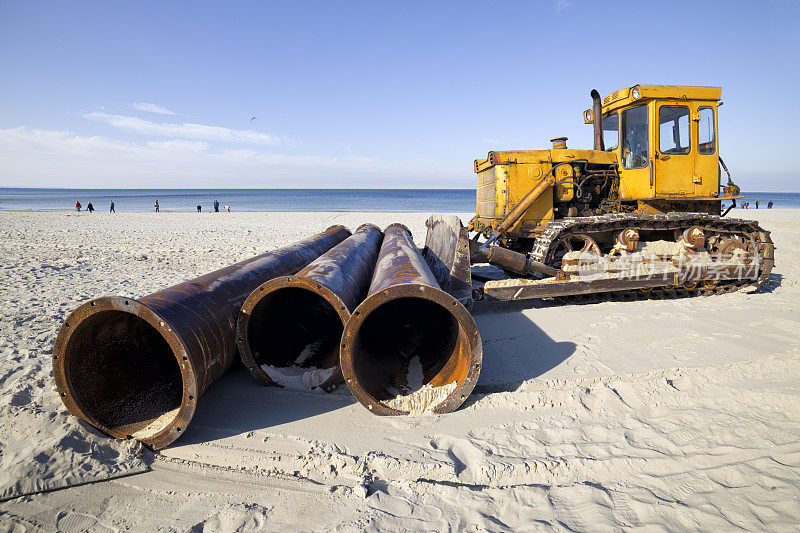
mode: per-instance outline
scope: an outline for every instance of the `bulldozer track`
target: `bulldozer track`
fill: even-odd
[[[753,250],[758,256],[760,267],[757,279],[700,282],[693,287],[660,287],[649,290],[627,290],[593,294],[564,296],[559,299],[574,302],[588,302],[608,300],[623,301],[649,299],[671,299],[729,293],[750,286],[759,287],[767,280],[774,265],[774,245],[768,232],[760,227],[755,221],[738,219],[725,219],[715,215],[692,213],[673,213],[658,215],[617,213],[590,217],[568,218],[552,222],[536,239],[530,257],[535,260],[553,266],[557,242],[562,238],[571,234],[593,234],[630,228],[642,231],[659,231],[683,229],[698,225],[704,233],[736,235],[749,240]]]

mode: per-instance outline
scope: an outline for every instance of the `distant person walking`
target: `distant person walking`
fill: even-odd
[[[111,213],[115,212],[115,205],[113,201],[113,199],[110,203],[110,213]]]
[[[156,200],[154,205],[155,209],[155,212],[159,213],[159,204],[158,200]]]
[[[768,203],[767,207],[768,209],[772,209],[773,207],[773,202],[770,200]]]
[[[213,205],[215,212],[219,212],[219,204],[218,200],[215,200],[213,204]]]
[[[94,208],[91,202],[88,202],[87,207],[88,212],[92,213],[94,210]]]
[[[200,213],[202,209],[202,206],[201,205],[197,205],[197,212]]]
[[[758,199],[755,202],[755,208],[758,209],[759,209],[759,203],[760,203]]]
[[[82,207],[79,201],[76,201],[76,202],[75,206],[77,211],[80,212]]]

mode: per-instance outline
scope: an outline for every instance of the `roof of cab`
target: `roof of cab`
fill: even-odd
[[[609,94],[602,100],[603,115],[631,105],[636,102],[657,99],[699,100],[712,101],[718,101],[721,97],[721,87],[697,86],[653,85],[638,84],[633,86],[620,89]],[[591,110],[587,110],[584,114],[585,123],[592,123]],[[639,96],[634,98],[635,93]]]

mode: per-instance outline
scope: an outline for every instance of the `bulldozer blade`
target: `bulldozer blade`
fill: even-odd
[[[437,280],[440,287],[469,309],[472,304],[472,286],[468,229],[464,227],[458,217],[450,215],[432,215],[426,222],[427,231],[425,248],[423,250],[423,256]]]
[[[191,421],[199,398],[209,386],[227,371],[236,358],[235,327],[241,305],[254,288],[267,279],[296,272],[349,236],[350,232],[342,226],[333,226],[323,232],[289,246],[246,260],[138,299],[115,296],[98,298],[82,304],[66,318],[56,338],[53,350],[53,373],[60,397],[69,411],[110,436],[118,438],[136,439],[156,449],[167,446],[179,437]]]
[[[492,280],[485,283],[483,288],[484,300],[510,301],[527,299],[559,297],[610,292],[622,290],[644,289],[676,284],[676,277],[673,273],[665,279],[663,276],[639,279],[600,279],[586,280],[574,278],[567,280],[558,280],[551,278],[541,280],[523,279]]]
[[[404,225],[392,224],[386,230],[367,297],[355,310],[345,328],[342,340],[340,365],[347,385],[358,400],[373,413],[381,415],[399,415],[428,412],[444,413],[453,411],[462,404],[477,382],[482,360],[482,343],[476,324],[467,309],[453,296],[441,289],[433,273],[414,244],[410,232]]]
[[[567,279],[548,278],[539,280],[523,279],[492,280],[484,283],[483,294],[485,300],[513,301],[526,299],[560,297],[621,291],[639,289],[649,289],[668,286],[680,286],[688,282],[695,282],[707,280],[721,281],[732,280],[755,279],[759,272],[759,264],[744,265],[737,263],[720,263],[697,265],[686,268],[667,268],[662,271],[644,275],[633,276],[625,272],[607,275],[574,276]]]
[[[295,371],[307,388],[320,387],[328,393],[344,382],[339,365],[339,347],[342,333],[351,313],[364,298],[369,287],[382,239],[382,231],[374,225],[364,224],[350,236],[294,275],[277,277],[262,284],[249,295],[242,306],[237,325],[237,340],[242,361],[254,379],[262,385],[281,386],[267,372]]]

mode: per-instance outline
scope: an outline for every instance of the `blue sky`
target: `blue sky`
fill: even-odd
[[[722,85],[724,105],[720,111],[720,150],[739,185],[748,190],[800,191],[797,157],[800,125],[800,2],[595,2],[572,0],[529,2],[52,2],[0,0],[0,186],[111,187],[475,187],[471,161],[492,149],[548,148],[550,137],[567,135],[569,147],[591,147],[591,127],[583,124],[581,112],[590,106],[589,89],[596,88],[603,94],[635,83]]]

